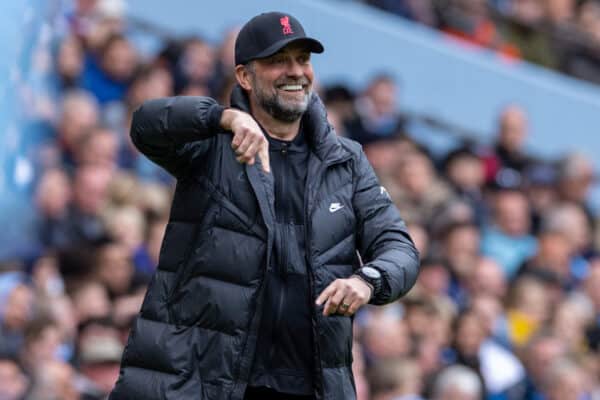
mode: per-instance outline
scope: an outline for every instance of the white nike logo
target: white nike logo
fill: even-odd
[[[331,203],[330,208],[329,206],[329,210],[332,214],[333,213],[344,207],[344,206],[339,203],[335,202],[337,203]]]
[[[384,186],[380,186],[380,194],[385,195],[388,199],[392,199],[391,198],[387,190]]]

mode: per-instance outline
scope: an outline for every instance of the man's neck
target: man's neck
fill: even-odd
[[[284,122],[275,119],[263,109],[255,104],[251,104],[252,115],[265,130],[269,136],[280,140],[289,141],[293,140],[298,135],[300,124],[300,119],[293,122]]]

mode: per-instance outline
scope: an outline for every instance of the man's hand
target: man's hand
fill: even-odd
[[[325,303],[323,315],[328,316],[335,313],[347,316],[353,315],[360,307],[369,302],[372,294],[372,288],[364,281],[358,277],[354,276],[347,279],[338,279],[333,282],[321,293],[316,301],[317,306]]]
[[[262,165],[263,170],[268,173],[270,172],[268,141],[255,120],[248,114],[239,110],[227,109],[223,111],[221,119],[221,126],[225,129],[233,132],[232,146],[237,156],[236,158],[238,162],[253,165],[255,161],[255,157],[258,155]]]

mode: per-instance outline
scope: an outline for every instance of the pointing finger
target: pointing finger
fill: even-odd
[[[270,173],[270,164],[268,147],[268,143],[267,143],[259,150],[258,155],[262,165],[264,172],[269,173]]]

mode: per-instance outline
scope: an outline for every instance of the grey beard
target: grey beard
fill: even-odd
[[[284,122],[295,122],[303,115],[307,108],[308,100],[310,97],[310,93],[308,93],[306,102],[304,104],[296,106],[287,106],[280,101],[279,96],[275,95],[270,97],[257,96],[260,104],[265,111],[275,119]]]

